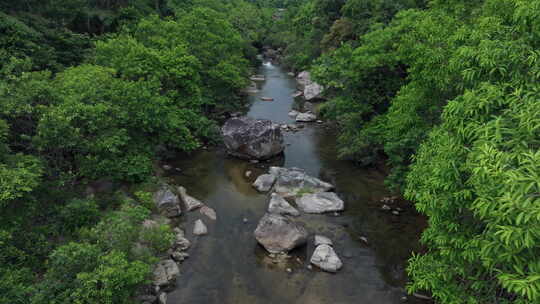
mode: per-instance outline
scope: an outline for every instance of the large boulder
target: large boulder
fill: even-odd
[[[171,188],[167,185],[163,185],[159,190],[154,193],[153,198],[154,202],[161,213],[168,217],[175,217],[180,216],[182,212],[181,213],[180,201],[177,195],[172,192]]]
[[[333,192],[321,192],[317,193],[306,193],[301,196],[296,198],[296,203],[298,207],[307,213],[321,213],[341,211],[344,210],[344,202]]]
[[[183,201],[188,211],[191,211],[201,207],[204,205],[202,202],[187,194],[187,192],[185,188],[181,186],[177,188],[180,195],[181,200]]]
[[[304,98],[309,101],[317,98],[321,98],[322,93],[325,88],[317,83],[312,81],[310,72],[306,71],[302,71],[304,72],[299,73],[297,77],[297,86],[299,90],[303,91]]]
[[[304,226],[291,220],[281,215],[267,213],[260,221],[254,233],[256,239],[269,253],[280,253],[287,252],[306,243],[308,235],[308,233]]]
[[[260,192],[266,192],[270,191],[270,190],[274,184],[276,179],[276,176],[271,174],[263,174],[258,177],[253,184],[253,188],[254,187]]]
[[[322,94],[324,89],[325,88],[317,83],[312,83],[308,85],[307,85],[304,90],[304,98],[309,101],[310,100],[319,99],[317,98],[322,98]]]
[[[322,245],[317,246],[310,260],[310,262],[325,271],[332,272],[337,272],[343,266],[342,262],[333,249],[330,245],[324,244],[320,244]]]
[[[228,120],[222,128],[222,135],[229,154],[242,159],[250,159],[265,160],[282,153],[285,147],[281,130],[279,125],[274,123],[269,120],[258,120],[247,117],[235,117]]]
[[[272,193],[268,208],[268,212],[273,214],[288,215],[295,216],[299,216],[300,212],[286,201],[283,197],[278,194],[274,193]]]
[[[307,175],[303,169],[293,168],[289,169],[280,167],[270,167],[269,173],[276,176],[276,181],[274,185],[274,192],[275,192],[285,197],[295,196],[300,193],[315,193],[328,191],[332,189],[334,186],[317,178]]]

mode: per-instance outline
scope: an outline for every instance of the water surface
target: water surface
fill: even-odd
[[[403,214],[396,216],[381,211],[379,199],[390,194],[383,185],[384,173],[373,169],[360,169],[345,161],[336,160],[336,131],[323,124],[308,124],[297,133],[285,133],[286,148],[284,156],[269,163],[254,164],[228,157],[222,149],[204,151],[189,159],[179,159],[172,163],[183,171],[170,177],[176,184],[185,186],[190,194],[200,199],[217,211],[218,219],[214,223],[195,211],[184,215],[181,222],[193,244],[189,252],[191,257],[181,265],[181,273],[175,290],[169,294],[168,303],[213,304],[326,303],[330,304],[353,303],[379,304],[402,303],[403,287],[406,282],[404,265],[412,250],[417,248],[418,235],[423,227],[423,221],[411,208],[405,209]],[[250,184],[258,174],[262,174],[269,165],[303,168],[310,174],[336,185],[336,191],[345,201],[346,211],[338,215],[303,215],[298,220],[304,222],[310,232],[326,235],[334,241],[334,247],[345,265],[336,275],[314,269],[308,269],[309,259],[314,249],[311,238],[306,246],[291,253],[291,258],[278,261],[271,259],[252,236],[258,221],[264,214],[268,203],[268,195],[257,193]],[[266,81],[260,84],[260,92],[249,97],[252,104],[247,116],[269,119],[279,123],[293,123],[287,112],[297,105],[291,96],[296,91],[294,78],[278,66],[267,63],[260,67],[259,73],[266,76]],[[209,227],[209,235],[195,238],[191,233],[193,222],[201,217]],[[275,98],[272,102],[259,100],[262,96]],[[244,173],[249,170],[254,173],[248,180]],[[362,241],[362,236],[368,238],[368,245]],[[411,298],[408,303],[419,301]]]

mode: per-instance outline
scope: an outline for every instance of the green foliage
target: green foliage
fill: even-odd
[[[429,219],[429,226],[421,238],[428,248],[425,254],[412,256],[408,270],[411,278],[410,291],[430,291],[439,303],[536,303],[540,301],[540,271],[539,260],[540,214],[538,209],[540,128],[538,51],[540,34],[539,1],[501,0],[467,1],[377,1],[350,0],[340,4],[314,0],[305,2],[293,17],[285,17],[293,33],[283,37],[289,42],[287,63],[297,69],[310,67],[316,81],[324,85],[329,100],[321,108],[322,114],[337,121],[342,130],[339,140],[340,155],[364,164],[372,164],[383,156],[392,169],[388,182],[394,189],[403,191]]]
[[[251,45],[264,36],[260,30],[270,17],[254,5],[243,0],[225,1],[166,1],[140,0],[80,1],[36,0],[14,1],[0,0],[0,100],[0,213],[0,303],[129,303],[137,287],[146,282],[156,258],[169,248],[174,237],[170,227],[160,222],[142,224],[150,215],[154,207],[150,189],[139,190],[135,195],[139,202],[117,196],[82,198],[81,191],[86,183],[103,180],[119,183],[145,181],[151,175],[153,163],[164,150],[190,152],[198,148],[202,143],[214,140],[217,133],[215,118],[227,111],[236,111],[243,102],[236,94],[247,84],[249,59],[255,58],[255,50]]]
[[[139,261],[132,262],[128,261],[125,254],[117,251],[113,251],[105,255],[100,257],[98,261],[99,266],[91,272],[85,272],[77,274],[77,279],[80,283],[81,287],[73,291],[73,298],[76,298],[75,303],[87,304],[96,303],[115,304],[132,303],[131,296],[133,296],[133,290],[140,284],[145,282],[151,268],[150,266]]]
[[[96,224],[100,217],[100,211],[98,205],[96,201],[92,199],[73,199],[64,206],[61,207],[59,213],[59,219],[62,223],[62,228],[69,232],[73,232],[82,227],[89,226]]]

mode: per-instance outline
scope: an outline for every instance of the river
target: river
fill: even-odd
[[[186,187],[189,193],[216,210],[218,218],[214,223],[197,212],[186,213],[181,220],[193,245],[189,251],[190,257],[180,266],[181,274],[177,282],[177,288],[168,295],[168,304],[213,304],[263,304],[278,303],[323,304],[368,303],[373,304],[402,303],[406,279],[404,264],[412,251],[418,249],[418,236],[426,223],[411,207],[403,206],[404,212],[398,216],[382,211],[379,200],[389,194],[383,183],[384,173],[375,169],[360,169],[346,161],[338,160],[336,154],[336,131],[325,124],[307,124],[300,132],[285,132],[286,149],[283,157],[273,161],[272,165],[303,168],[310,174],[336,185],[336,192],[346,203],[346,211],[338,215],[303,215],[299,220],[305,223],[310,233],[320,233],[334,240],[334,247],[345,266],[336,274],[325,273],[316,269],[308,269],[309,259],[314,249],[312,238],[308,241],[308,245],[291,253],[291,258],[277,262],[271,259],[257,243],[253,235],[259,219],[264,215],[268,202],[268,195],[256,192],[250,185],[254,178],[265,171],[270,163],[254,164],[228,157],[223,149],[219,148],[203,151],[189,158],[174,160],[171,165],[181,168],[182,172],[168,176],[174,183]],[[295,79],[279,66],[266,63],[259,68],[259,74],[266,75],[266,81],[261,83],[260,92],[249,97],[252,104],[247,116],[269,119],[281,123],[294,123],[287,113],[296,105],[292,95],[296,90]],[[201,217],[209,227],[209,235],[195,238],[191,232],[193,222]],[[274,98],[272,102],[259,100],[262,95]],[[251,178],[244,177],[247,170],[255,172]],[[408,303],[421,303],[419,299],[409,298]]]

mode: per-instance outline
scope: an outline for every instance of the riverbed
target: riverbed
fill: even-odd
[[[285,132],[286,149],[283,156],[272,161],[255,164],[229,157],[224,150],[217,148],[203,151],[188,159],[176,159],[169,164],[182,170],[168,176],[175,184],[185,186],[191,195],[203,201],[217,212],[217,221],[211,221],[196,211],[184,214],[181,221],[193,246],[189,251],[190,257],[180,266],[181,274],[177,281],[177,288],[168,295],[168,304],[210,304],[323,303],[333,304],[358,303],[374,304],[403,303],[404,289],[407,280],[404,269],[407,259],[413,250],[418,250],[418,236],[426,223],[411,207],[401,206],[405,209],[398,216],[381,210],[380,200],[390,194],[383,184],[385,173],[374,168],[364,169],[356,167],[350,162],[337,159],[336,142],[337,133],[331,126],[324,123],[310,123],[297,132]],[[250,184],[271,165],[302,168],[312,175],[334,184],[338,195],[345,201],[346,210],[340,214],[318,215],[302,215],[298,220],[304,223],[311,234],[322,234],[334,240],[334,248],[345,264],[337,274],[326,273],[308,265],[314,247],[311,237],[307,246],[291,252],[290,258],[278,261],[269,257],[265,250],[257,244],[253,234],[259,220],[264,215],[270,195],[257,193]],[[287,112],[299,105],[291,95],[296,91],[296,80],[279,66],[265,62],[257,72],[267,79],[259,84],[260,92],[250,95],[251,106],[247,116],[268,119],[278,123],[294,124]],[[209,235],[195,238],[191,232],[193,222],[201,217],[208,226]],[[274,101],[261,101],[262,96],[274,98]],[[423,303],[411,297],[407,303]],[[247,170],[254,172],[248,179],[245,175]]]

